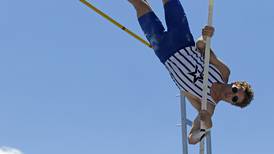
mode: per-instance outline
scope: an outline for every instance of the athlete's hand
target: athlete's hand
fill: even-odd
[[[214,33],[215,30],[214,27],[210,26],[205,26],[202,30],[202,35],[204,38],[205,39],[208,37],[212,37]]]
[[[211,114],[205,110],[201,110],[203,111],[200,111],[199,116],[200,114],[200,120],[204,121],[207,129],[210,129],[212,126]]]

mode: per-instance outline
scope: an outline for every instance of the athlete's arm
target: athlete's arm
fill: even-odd
[[[230,70],[227,65],[224,64],[215,54],[211,48],[210,55],[210,63],[216,67],[221,73],[222,76],[225,83],[227,83],[229,78],[230,72]],[[203,56],[205,51],[206,45],[205,40],[208,36],[212,37],[214,32],[214,28],[213,27],[205,26],[205,28],[203,28],[202,36],[200,37],[196,43],[196,47],[198,48],[200,53],[201,53]]]
[[[185,92],[183,93],[195,109],[196,109],[200,116],[202,120],[206,122],[206,126],[209,128],[213,127],[212,126],[212,123],[211,118],[213,115],[215,108],[215,106],[208,102],[207,105],[207,111],[202,111],[201,108],[201,102],[198,98],[187,92]]]
[[[216,57],[215,59],[214,57],[211,63],[220,71],[222,76],[225,83],[228,83],[229,78],[230,74],[230,70],[227,65],[224,64],[221,60]]]
[[[229,67],[222,62],[214,53],[212,49],[211,48],[210,57],[210,64],[214,65],[221,73],[223,79],[225,83],[227,83],[229,78],[230,72],[230,71]],[[200,53],[203,55],[204,53],[205,48],[203,48],[201,44],[204,44],[205,47],[205,43],[201,42],[203,41],[198,41],[196,44],[196,45],[198,48]],[[199,43],[199,47],[198,45]]]

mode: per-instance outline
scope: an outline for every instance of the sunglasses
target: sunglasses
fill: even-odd
[[[235,103],[237,102],[239,98],[237,97],[239,96],[236,96],[232,97],[232,102]],[[238,91],[238,88],[236,87],[232,87],[232,91],[235,95]]]

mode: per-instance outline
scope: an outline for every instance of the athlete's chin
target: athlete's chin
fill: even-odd
[[[232,104],[230,100],[226,98],[224,98],[223,101],[225,101],[227,103]]]

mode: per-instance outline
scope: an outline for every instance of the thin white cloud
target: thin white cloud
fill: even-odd
[[[6,147],[0,147],[0,154],[24,154],[19,150],[14,148]]]

